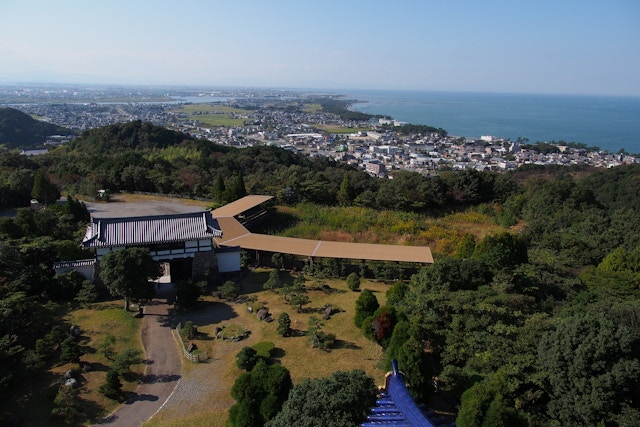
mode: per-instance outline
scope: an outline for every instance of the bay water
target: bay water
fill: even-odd
[[[475,137],[486,135],[515,140],[519,137],[528,138],[530,143],[560,141],[581,143],[614,153],[622,149],[629,153],[640,153],[640,97],[625,97],[582,95],[555,95],[408,91],[375,90],[352,90],[344,93],[344,99],[358,101],[349,106],[351,110],[372,114],[387,115],[399,121],[443,128],[452,136]]]

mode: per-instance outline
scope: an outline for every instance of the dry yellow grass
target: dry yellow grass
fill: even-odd
[[[348,242],[391,244],[402,245],[429,246],[434,256],[449,255],[455,253],[458,243],[464,234],[473,234],[479,240],[490,234],[494,234],[505,229],[498,225],[491,216],[474,209],[450,213],[439,217],[395,211],[380,211],[359,207],[323,207],[301,204],[296,206],[278,206],[278,211],[299,219],[297,223],[282,232],[283,236],[322,240],[328,240]]]
[[[252,305],[265,305],[276,320],[281,312],[287,312],[291,318],[293,328],[300,333],[295,336],[284,338],[276,333],[277,321],[267,323],[258,319],[255,310],[252,314],[247,311],[248,304],[239,304],[222,302],[206,297],[203,305],[225,312],[225,321],[199,325],[198,330],[210,337],[215,336],[216,327],[232,324],[239,325],[251,331],[249,337],[239,342],[212,340],[195,341],[200,348],[206,348],[213,357],[209,363],[195,364],[186,361],[183,371],[183,382],[209,380],[210,387],[201,390],[197,399],[192,399],[187,403],[170,401],[146,426],[178,427],[183,426],[224,426],[228,410],[234,402],[230,395],[231,386],[242,372],[235,364],[235,356],[243,347],[270,340],[278,347],[277,361],[290,370],[294,384],[303,379],[329,376],[336,371],[363,370],[380,383],[384,373],[378,366],[383,350],[377,345],[367,340],[353,322],[355,302],[360,293],[347,290],[346,284],[340,280],[327,282],[335,290],[330,293],[315,290],[308,293],[311,301],[304,313],[297,313],[296,309],[285,303],[274,291],[258,291],[265,276],[263,271],[258,270],[251,274],[243,283],[249,294],[257,299]],[[319,312],[326,303],[341,310],[323,323],[323,331],[334,333],[338,341],[336,348],[329,351],[311,348],[306,332],[309,319],[312,315],[322,318]],[[364,280],[361,287],[373,290],[382,305],[385,300],[385,293],[390,285]],[[191,314],[194,319],[202,319],[197,311]],[[307,288],[315,286],[311,279],[307,284]]]

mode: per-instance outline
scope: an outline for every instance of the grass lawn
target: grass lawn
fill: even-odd
[[[301,109],[304,112],[312,113],[316,113],[321,112],[322,108],[321,104],[317,103],[304,103]]]
[[[118,406],[117,402],[107,399],[97,390],[105,379],[106,372],[111,362],[98,350],[98,346],[109,333],[116,337],[114,348],[117,354],[127,348],[142,349],[139,333],[140,319],[133,318],[134,312],[124,313],[122,301],[93,304],[89,307],[71,311],[64,317],[67,325],[75,325],[80,328],[81,334],[78,341],[82,354],[80,359],[83,366],[89,365],[90,370],[80,370],[80,366],[74,362],[52,367],[45,374],[24,379],[19,389],[13,391],[17,399],[10,399],[18,406],[11,408],[13,412],[19,413],[23,416],[22,425],[29,426],[62,425],[49,417],[57,391],[64,379],[64,374],[71,369],[81,371],[77,377],[79,384],[79,406],[83,419],[95,422]],[[122,382],[124,392],[134,390],[138,383]],[[136,366],[133,371],[141,374],[145,366]],[[76,425],[85,425],[80,422]]]
[[[242,126],[246,119],[246,115],[251,113],[250,111],[221,105],[201,104],[190,104],[186,105],[182,105],[173,112],[182,112],[188,115],[187,120],[191,121],[195,120],[199,121],[202,125],[207,125],[213,127],[227,127]]]
[[[204,297],[200,308],[184,315],[185,320],[191,318],[197,325],[202,339],[193,340],[200,349],[207,350],[212,357],[211,362],[198,364],[185,361],[182,382],[203,383],[202,388],[195,387],[191,389],[189,401],[171,399],[165,406],[146,426],[180,427],[185,426],[224,426],[228,410],[235,402],[230,396],[231,388],[236,379],[243,371],[235,366],[235,356],[243,347],[266,341],[274,342],[276,349],[275,361],[288,368],[295,384],[303,379],[330,376],[333,372],[362,369],[378,383],[383,382],[384,372],[378,365],[383,351],[378,345],[367,340],[353,322],[355,302],[360,293],[347,290],[344,280],[331,280],[326,283],[332,288],[331,292],[311,289],[308,293],[310,302],[301,313],[283,301],[275,291],[262,291],[262,284],[268,279],[269,269],[255,269],[241,281],[243,290],[253,301],[241,303],[221,301],[213,297]],[[326,351],[311,347],[306,332],[309,319],[312,315],[322,318],[321,309],[328,303],[339,310],[327,320],[322,322],[324,332],[335,333],[337,340],[336,348]],[[226,341],[213,339],[217,327],[223,327],[229,325],[234,325],[250,331],[249,337],[241,341]],[[286,311],[290,316],[295,333],[292,337],[281,337],[276,332],[278,315]],[[360,286],[373,291],[382,305],[385,300],[385,293],[390,285],[364,280]],[[267,307],[275,320],[270,323],[258,320],[257,307]],[[205,322],[204,310],[217,310],[223,320],[212,322]],[[316,286],[312,278],[306,282],[307,289]],[[198,397],[194,398],[193,389],[199,389]],[[281,276],[287,276],[287,272],[281,272]],[[251,304],[253,312],[247,310]]]
[[[87,308],[74,311],[70,316],[73,324],[78,325],[83,332],[82,336],[86,338],[84,342],[84,354],[80,360],[85,364],[90,364],[92,370],[82,374],[86,382],[81,391],[82,398],[95,403],[97,407],[104,408],[100,415],[110,412],[117,407],[119,403],[105,397],[97,390],[104,382],[106,373],[111,363],[98,348],[108,335],[115,336],[115,343],[112,348],[116,354],[120,353],[129,348],[143,351],[142,343],[140,337],[140,329],[142,320],[134,317],[134,311],[124,312],[123,307],[123,301],[118,301],[94,304]],[[138,382],[128,382],[121,378],[124,393],[132,391],[137,387]],[[141,375],[144,371],[144,364],[132,367],[133,372]]]

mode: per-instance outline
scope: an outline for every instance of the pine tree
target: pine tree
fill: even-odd
[[[62,342],[60,360],[64,363],[79,362],[81,353],[80,349],[73,337],[68,337]]]
[[[244,179],[241,171],[236,178],[230,191],[230,198],[229,196],[230,201],[234,201],[246,196],[247,192],[245,186]]]
[[[114,370],[109,370],[106,375],[106,379],[105,383],[100,386],[99,391],[106,396],[112,399],[117,399],[120,395],[122,384],[120,381],[118,373]]]
[[[352,191],[349,179],[349,175],[345,174],[340,186],[339,190],[337,194],[337,199],[338,203],[342,206],[347,206],[351,204],[352,200]]]
[[[360,285],[360,279],[356,272],[351,272],[348,277],[346,281],[347,285],[350,290],[355,291],[359,289]]]
[[[218,203],[225,203],[227,200],[226,188],[224,180],[222,176],[223,175],[218,175],[214,188],[214,197]]]
[[[51,411],[51,415],[59,418],[68,423],[72,423],[75,418],[79,415],[79,411],[78,407],[79,403],[77,398],[78,398],[79,391],[72,386],[64,385],[59,389],[54,401],[54,406]]]
[[[34,182],[32,192],[32,196],[40,202],[46,205],[53,203],[59,198],[61,194],[58,189],[54,184],[50,182],[45,173],[43,169],[39,169],[36,173],[34,177]]]
[[[290,317],[287,312],[282,312],[279,316],[278,320],[278,324],[277,333],[284,337],[289,336],[291,333],[291,321]]]
[[[354,322],[356,326],[361,327],[364,320],[366,318],[373,315],[380,306],[376,297],[373,292],[367,289],[364,289],[361,294],[356,301],[355,313]]]

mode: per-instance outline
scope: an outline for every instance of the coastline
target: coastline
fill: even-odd
[[[450,135],[478,138],[484,134],[500,138],[515,140],[520,137],[526,138],[531,142],[575,142],[617,154],[622,148],[628,153],[640,153],[640,143],[640,97],[581,95],[558,95],[486,93],[361,90],[340,92],[341,98],[349,102],[347,109],[365,113],[387,115],[398,121],[444,128]]]

